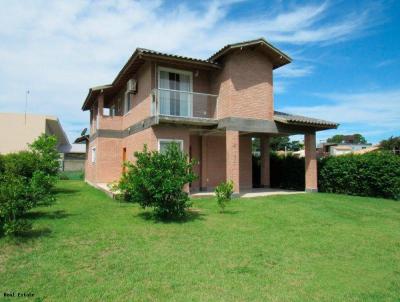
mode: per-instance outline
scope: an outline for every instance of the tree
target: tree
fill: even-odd
[[[357,144],[366,144],[367,142],[367,140],[360,134],[356,134],[358,133],[351,135],[343,135],[339,134],[335,135],[330,138],[327,139],[327,142],[330,143],[334,143],[338,144],[347,142]]]
[[[291,141],[288,143],[287,150],[292,151],[298,151],[302,149],[303,149],[304,145],[305,144],[303,144],[299,141]]]
[[[385,150],[389,150],[394,152],[396,153],[400,153],[400,136],[396,137],[391,136],[391,137],[386,140],[382,140],[379,145],[380,145],[381,148]]]
[[[271,137],[270,144],[271,150],[275,151],[284,150],[285,150],[285,146],[287,148],[289,145],[290,140],[289,137],[285,136],[280,136],[278,137]]]
[[[192,182],[198,177],[193,173],[193,168],[196,163],[193,159],[189,161],[188,155],[183,153],[176,143],[170,143],[165,152],[148,151],[146,145],[142,152],[135,152],[136,162],[132,163],[130,162],[126,163],[127,172],[123,174],[118,186],[122,193],[126,201],[136,202],[144,208],[148,207],[153,208],[157,216],[164,218],[181,218],[186,214],[186,210],[190,205],[188,193],[183,191],[184,185]]]
[[[0,231],[2,231],[7,235],[14,234],[29,229],[30,223],[24,219],[25,213],[30,209],[39,205],[47,205],[55,200],[53,188],[55,183],[58,178],[58,163],[59,155],[56,148],[57,142],[56,138],[52,136],[41,135],[33,144],[29,146],[29,150],[0,156]]]
[[[367,142],[367,140],[360,134],[356,134],[352,135],[354,136],[354,142],[357,144],[366,144]]]
[[[270,146],[271,150],[276,151],[284,150],[291,151],[297,151],[301,150],[304,146],[300,141],[290,141],[289,137],[285,136],[281,136],[283,137],[271,137],[270,142]],[[252,151],[255,152],[260,152],[260,139],[258,138],[253,138],[252,141]]]
[[[330,138],[327,139],[327,142],[330,143],[338,143],[338,144],[343,142],[344,138],[344,135],[338,135],[340,134],[336,135],[335,135]]]

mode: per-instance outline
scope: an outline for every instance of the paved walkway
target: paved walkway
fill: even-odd
[[[300,194],[305,193],[304,191],[286,190],[282,189],[264,188],[255,188],[247,190],[242,190],[239,195],[239,197],[246,198],[259,197],[264,196],[279,195]],[[112,197],[115,195],[110,190],[107,183],[98,183],[94,184],[90,184],[108,194],[108,195]],[[189,195],[191,197],[195,198],[206,197],[210,197],[215,196],[215,192],[197,192]]]
[[[282,189],[264,188],[255,188],[247,190],[242,190],[239,195],[239,197],[246,198],[257,197],[266,196],[277,195],[281,195],[298,194],[305,193],[304,191],[286,190]],[[198,192],[190,195],[192,197],[208,197],[215,196],[215,192]]]

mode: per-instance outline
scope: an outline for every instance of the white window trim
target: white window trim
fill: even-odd
[[[194,72],[185,70],[170,68],[161,66],[157,66],[157,87],[158,89],[162,89],[160,86],[161,80],[160,75],[160,71],[172,72],[173,73],[188,75],[190,80],[189,81],[189,90],[188,90],[190,98],[189,111],[189,116],[193,116],[193,99],[192,95],[193,91],[193,73]]]
[[[158,150],[160,153],[160,148],[161,142],[167,142],[171,143],[172,142],[179,143],[181,150],[183,153],[184,141],[180,139],[158,139]]]
[[[97,156],[96,147],[92,147],[91,150],[91,163],[94,164],[96,163]]]

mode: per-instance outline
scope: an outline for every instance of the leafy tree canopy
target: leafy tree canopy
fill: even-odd
[[[400,136],[395,137],[391,136],[391,137],[385,140],[383,140],[380,142],[380,146],[382,149],[394,151],[392,150],[400,150]]]
[[[362,134],[344,135],[339,134],[332,136],[333,137],[327,139],[327,142],[330,143],[338,143],[336,144],[342,143],[346,143],[361,144],[365,144],[368,142],[367,141],[364,136],[360,135]]]

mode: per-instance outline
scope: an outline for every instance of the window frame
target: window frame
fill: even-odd
[[[132,107],[131,93],[129,92],[125,92],[125,95],[123,103],[123,107],[124,115],[126,115],[130,113],[132,109],[131,107]]]
[[[162,151],[161,150],[161,143],[164,142],[170,142],[168,143],[174,142],[179,144],[180,146],[181,152],[185,151],[184,150],[184,140],[182,139],[158,139],[158,152]]]
[[[96,163],[97,155],[97,150],[96,146],[95,146],[91,148],[91,163],[94,164]]]
[[[178,90],[180,91],[187,92],[189,97],[189,104],[188,113],[189,113],[188,117],[193,117],[193,71],[178,69],[161,66],[157,66],[157,88],[158,90],[162,89],[166,89],[161,87],[160,88],[161,80],[161,71],[164,71],[169,73],[173,73],[185,75],[189,76],[189,89],[188,91],[182,90]]]

